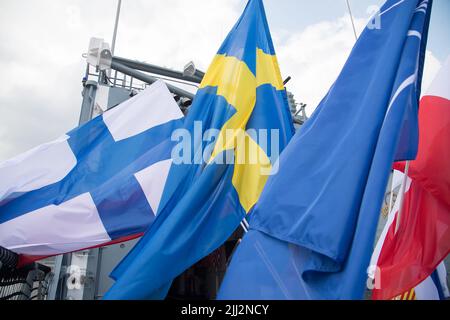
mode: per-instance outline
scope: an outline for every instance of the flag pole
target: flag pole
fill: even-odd
[[[111,54],[114,55],[114,53],[116,41],[118,26],[120,14],[121,4],[122,0],[118,0],[116,15],[114,28],[112,41],[111,46]]]
[[[408,177],[408,173],[410,162],[411,161],[406,161],[403,180],[401,187],[401,194],[399,211],[397,216],[395,229],[395,233],[397,233],[399,226],[404,203],[404,197],[406,186],[407,181]]]
[[[388,215],[391,212],[393,204],[393,194],[394,188],[393,184],[394,180],[393,182],[394,176],[394,172],[393,170],[391,174],[391,178],[390,195],[388,209]]]

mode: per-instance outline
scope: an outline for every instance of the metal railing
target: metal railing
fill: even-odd
[[[50,267],[37,263],[32,263],[22,267],[16,268],[18,261],[18,255],[0,246],[0,300],[44,300],[47,296],[49,284],[53,276],[53,274]]]

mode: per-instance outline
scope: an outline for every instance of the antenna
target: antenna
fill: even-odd
[[[111,47],[111,52],[113,56],[114,54],[115,46],[118,27],[119,18],[120,14],[121,4],[122,0],[118,0],[117,10],[116,13],[116,17],[115,22],[113,35]]]

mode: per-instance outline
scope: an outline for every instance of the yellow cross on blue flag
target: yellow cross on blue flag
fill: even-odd
[[[172,157],[173,161],[154,223],[131,252],[116,268],[111,276],[117,280],[104,299],[157,299],[164,298],[173,279],[197,261],[210,253],[226,241],[257,202],[269,175],[277,172],[276,163],[280,153],[288,143],[294,132],[286,95],[265,14],[262,0],[250,0],[241,16],[223,43],[205,75],[186,118],[183,129],[174,131],[171,137],[179,143],[173,148]]]

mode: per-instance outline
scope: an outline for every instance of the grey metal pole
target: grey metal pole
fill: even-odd
[[[113,60],[111,63],[111,69],[116,70],[120,72],[128,75],[144,82],[151,84],[158,80],[157,78],[151,76],[135,70],[129,67],[117,62]],[[193,100],[194,94],[172,85],[166,83],[169,90],[173,93],[180,96],[189,98]]]
[[[408,174],[410,162],[410,160],[406,161],[404,173],[403,182],[401,186],[400,193],[397,197],[399,198],[400,204],[397,216],[395,229],[395,233],[397,232],[400,225],[400,223],[403,207],[407,181],[408,179]]]
[[[114,53],[116,41],[118,26],[120,13],[121,5],[122,0],[118,0],[117,10],[116,13],[116,17],[115,22],[113,35],[111,47],[111,52],[113,56],[114,54]]]
[[[181,72],[150,64],[133,60],[115,56],[113,56],[111,61],[119,63],[133,69],[151,73],[158,74],[164,76],[186,81],[195,83],[199,84],[202,80],[204,73],[197,70],[197,72],[201,72],[193,76],[189,76],[185,75]],[[202,76],[199,75],[203,74]]]
[[[358,38],[356,30],[354,23],[354,21],[352,13],[349,2],[350,1],[346,0],[346,2],[349,13],[351,21],[351,23],[352,25],[355,38],[356,41]]]

